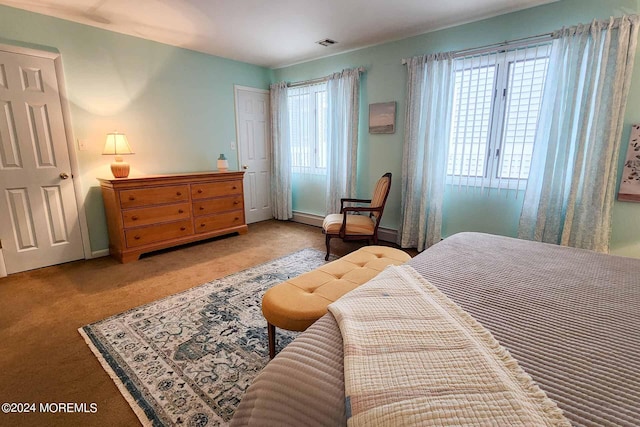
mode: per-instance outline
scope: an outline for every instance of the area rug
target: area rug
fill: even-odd
[[[144,425],[220,426],[228,424],[244,392],[256,375],[269,361],[266,322],[261,312],[261,300],[265,291],[272,286],[324,264],[324,253],[313,249],[304,249],[292,254],[202,285],[80,328],[80,333],[118,387]],[[278,330],[278,346],[285,347],[296,335],[291,332]]]

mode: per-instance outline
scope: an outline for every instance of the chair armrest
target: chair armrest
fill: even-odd
[[[348,198],[343,198],[342,197],[341,202],[347,201],[348,202],[356,202],[371,203],[371,201],[370,199],[366,199]]]
[[[346,212],[374,212],[381,211],[383,207],[345,207],[343,210],[346,216]]]
[[[350,202],[367,203],[371,203],[371,200],[369,199],[346,198],[341,198],[341,206],[340,213],[343,213],[344,205],[345,202]]]

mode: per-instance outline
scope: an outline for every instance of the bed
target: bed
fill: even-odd
[[[607,255],[581,250],[478,233],[460,233],[444,240],[415,257],[408,264],[483,325],[510,352],[520,365],[563,411],[566,418],[575,426],[640,426],[640,260]],[[282,351],[257,377],[244,396],[232,421],[232,425],[346,425],[342,337],[335,319],[329,312]]]

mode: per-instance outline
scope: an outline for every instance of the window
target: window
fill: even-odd
[[[540,45],[517,50],[487,54],[457,60],[456,64],[452,118],[447,169],[448,183],[463,185],[523,189],[528,177],[535,136],[549,59],[550,45]]]
[[[291,155],[292,171],[298,173],[325,175],[327,166],[327,98],[326,83],[290,88],[288,92],[288,103],[290,126]]]

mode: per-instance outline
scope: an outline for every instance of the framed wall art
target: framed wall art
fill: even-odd
[[[633,125],[630,133],[629,144],[627,148],[627,154],[623,170],[618,196],[618,200],[623,201],[627,201],[640,202],[640,125]]]
[[[375,103],[369,105],[369,133],[374,134],[391,134],[395,132],[396,101],[391,102]]]

